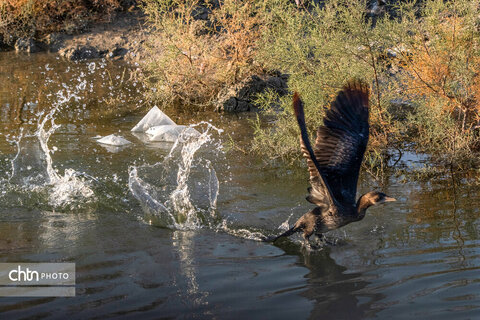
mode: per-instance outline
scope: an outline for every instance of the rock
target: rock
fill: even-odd
[[[120,47],[118,47],[110,51],[107,55],[108,58],[114,59],[118,59],[123,57],[124,56],[128,53],[128,50],[124,48]]]
[[[91,59],[100,58],[101,54],[96,48],[91,46],[86,45],[84,46],[68,47],[63,49],[59,51],[60,54],[69,60],[73,61]]]
[[[379,16],[386,12],[386,2],[382,0],[372,0],[368,6],[367,11],[367,15],[371,16],[372,17]]]
[[[122,146],[132,143],[120,136],[117,136],[113,134],[110,135],[109,135],[97,140],[97,142],[108,145],[115,146]]]
[[[196,20],[208,20],[209,18],[209,14],[212,12],[208,8],[203,5],[197,5],[192,11],[192,17]]]
[[[47,36],[45,40],[49,47],[49,50],[53,52],[58,52],[62,47],[67,37],[65,34],[57,33],[52,33]]]
[[[10,49],[11,47],[12,46],[8,46],[0,37],[0,52],[5,50],[6,51]]]
[[[217,97],[216,106],[216,111],[239,112],[252,111],[257,108],[253,102],[257,95],[263,92],[267,89],[273,90],[280,95],[285,95],[288,91],[287,81],[288,76],[284,75],[280,75],[261,78],[261,77],[254,75],[244,81],[234,86],[221,91]]]
[[[130,131],[137,132],[145,132],[152,127],[163,125],[176,125],[174,121],[172,120],[165,114],[155,105]]]
[[[154,141],[175,142],[181,134],[183,138],[195,137],[201,135],[197,130],[183,125],[160,125],[162,126],[157,126],[149,128],[146,133],[149,137],[149,141]]]
[[[32,53],[40,51],[40,47],[37,44],[33,39],[34,38],[19,38],[15,43],[14,47],[17,52],[25,52]]]

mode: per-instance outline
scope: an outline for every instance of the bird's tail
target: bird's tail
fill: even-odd
[[[265,242],[274,242],[278,240],[279,238],[283,237],[287,237],[301,230],[301,228],[300,228],[296,226],[293,227],[281,234],[277,236],[274,236],[266,237],[263,239],[261,239]]]

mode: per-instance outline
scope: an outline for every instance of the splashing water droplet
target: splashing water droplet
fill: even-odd
[[[214,126],[203,122],[194,126],[207,124],[207,128],[199,135],[191,135],[189,129],[182,132],[163,161],[154,165],[133,166],[129,168],[129,187],[132,193],[140,202],[146,213],[156,217],[159,225],[178,229],[197,229],[203,226],[212,224],[216,218],[215,211],[219,188],[217,176],[211,163],[208,159],[194,158],[198,151],[201,147],[212,141],[211,129],[218,131]],[[138,176],[140,170],[152,175],[159,172],[161,175],[154,186]],[[197,163],[201,161],[202,165],[193,167],[194,159]],[[208,203],[203,203],[204,199],[208,199]],[[200,179],[202,183],[198,185]],[[150,217],[147,221],[153,219]]]
[[[94,199],[94,193],[89,185],[89,181],[82,177],[73,169],[66,169],[62,175],[53,167],[51,155],[59,148],[53,147],[51,151],[47,145],[52,134],[61,126],[55,123],[55,115],[60,109],[72,100],[78,100],[77,92],[81,89],[83,82],[75,88],[78,90],[71,90],[63,83],[65,90],[59,90],[56,94],[56,100],[51,110],[47,113],[40,111],[37,114],[37,127],[35,133],[25,133],[24,127],[21,127],[18,137],[7,138],[7,141],[15,144],[17,148],[17,152],[15,156],[11,161],[11,166],[12,170],[7,183],[28,192],[48,193],[48,203],[55,208],[60,208],[74,205]]]

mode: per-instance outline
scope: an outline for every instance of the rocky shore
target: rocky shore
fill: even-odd
[[[132,11],[119,12],[115,14],[111,21],[95,23],[85,28],[84,32],[79,34],[57,33],[52,33],[38,39],[30,38],[20,38],[15,41],[14,49],[18,52],[33,53],[42,51],[57,52],[61,56],[71,61],[80,60],[102,58],[112,59],[116,60],[123,59],[130,61],[140,61],[145,58],[145,43],[147,38],[148,32],[145,26],[145,16],[141,10],[137,9]]]

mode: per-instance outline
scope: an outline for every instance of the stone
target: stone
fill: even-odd
[[[62,47],[67,37],[65,34],[59,33],[50,33],[46,38],[46,42],[49,46],[49,50],[53,52],[58,52]]]
[[[254,101],[257,95],[268,89],[273,91],[280,95],[285,95],[288,91],[287,81],[288,77],[285,75],[281,75],[261,77],[254,75],[245,80],[229,88],[222,90],[217,97],[216,104],[216,111],[237,112],[254,111],[256,108]]]
[[[125,56],[128,52],[128,50],[124,48],[120,47],[118,47],[110,51],[107,55],[108,58],[119,58]]]
[[[18,38],[14,46],[16,51],[19,52],[25,52],[32,53],[40,51],[40,49],[36,42],[31,38]]]
[[[88,45],[82,46],[83,45],[79,45],[75,47],[68,47],[63,49],[59,51],[60,55],[61,55],[71,61],[83,60],[99,58],[101,54],[96,48]]]

